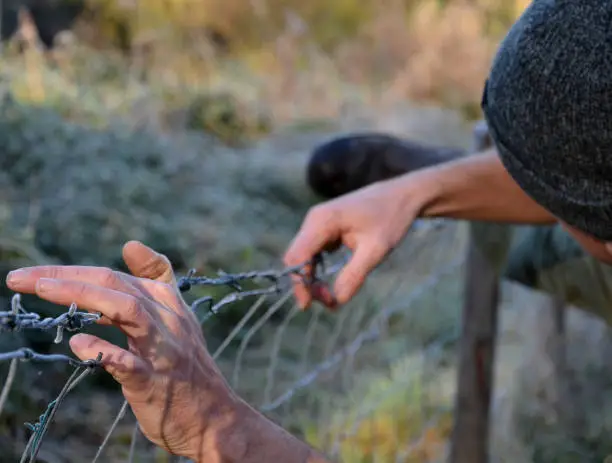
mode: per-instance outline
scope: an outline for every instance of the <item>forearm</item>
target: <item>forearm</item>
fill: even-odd
[[[296,463],[329,463],[333,462],[320,453],[265,417],[239,399],[240,404],[236,407],[232,419],[227,421],[225,425],[217,429],[213,436],[206,438],[200,447],[200,453],[192,458],[197,463],[267,463],[271,462]]]
[[[556,222],[556,218],[540,206],[525,193],[520,188],[506,171],[494,150],[484,152],[405,175],[396,181],[404,182],[406,194],[411,196],[418,195],[421,206],[420,217],[441,217],[468,220],[528,224],[548,224]]]

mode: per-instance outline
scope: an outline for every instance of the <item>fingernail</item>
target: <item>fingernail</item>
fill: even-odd
[[[53,279],[46,278],[42,278],[38,280],[38,290],[41,291],[50,291],[55,289],[59,286],[59,282],[57,280]]]
[[[26,272],[22,270],[16,270],[9,272],[6,278],[7,285],[8,284],[15,284],[23,280],[25,277]]]

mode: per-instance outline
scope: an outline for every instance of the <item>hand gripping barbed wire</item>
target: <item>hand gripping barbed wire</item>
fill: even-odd
[[[188,292],[195,286],[225,286],[235,290],[217,302],[210,296],[205,296],[197,299],[189,306],[192,312],[197,313],[198,308],[203,305],[207,305],[208,312],[199,320],[202,325],[212,317],[217,315],[222,308],[240,300],[251,297],[285,293],[289,290],[292,282],[290,276],[295,275],[300,276],[307,285],[320,281],[321,277],[334,274],[342,267],[346,259],[332,266],[327,266],[324,254],[319,254],[313,259],[302,264],[285,268],[281,270],[268,270],[229,274],[223,271],[218,271],[218,277],[196,276],[196,269],[191,269],[185,276],[178,279],[177,286],[182,293]],[[124,400],[120,410],[105,437],[92,462],[96,463],[100,457],[113,432],[124,415],[128,406],[127,401]],[[262,280],[273,283],[267,287],[248,290],[244,290],[241,284],[247,281],[255,282]],[[132,461],[134,440],[138,434],[138,424],[135,424],[132,436],[132,445],[130,451],[130,462]],[[308,266],[312,266],[311,271],[307,271]]]
[[[217,278],[197,276],[195,269],[190,270],[186,275],[178,280],[178,287],[181,292],[187,292],[194,286],[227,286],[235,291],[215,302],[211,296],[201,297],[192,303],[191,310],[195,311],[202,305],[208,305],[208,313],[202,322],[217,314],[223,307],[248,297],[277,294],[281,294],[289,290],[291,285],[291,276],[300,276],[306,284],[312,284],[324,277],[336,273],[345,262],[341,262],[333,266],[327,266],[323,255],[321,254],[303,264],[277,270],[254,271],[242,273],[229,274],[219,270]],[[8,375],[0,393],[0,415],[6,402],[10,388],[16,378],[17,361],[64,362],[76,368],[56,399],[51,402],[36,424],[25,423],[32,433],[19,463],[34,462],[41,447],[43,438],[58,408],[69,392],[75,387],[96,367],[101,365],[101,352],[96,359],[80,361],[65,355],[57,354],[39,354],[28,348],[22,348],[12,352],[0,353],[0,362],[11,360]],[[21,294],[15,294],[11,300],[10,311],[0,311],[0,332],[15,332],[27,329],[48,330],[56,329],[55,344],[61,343],[66,330],[72,332],[82,330],[86,325],[94,324],[101,318],[101,314],[77,311],[77,305],[73,303],[66,312],[56,317],[42,318],[39,314],[27,311],[21,304]],[[110,437],[128,407],[125,400],[120,411],[98,450],[93,462],[99,458]],[[262,281],[272,282],[271,286],[256,289],[244,290],[241,284],[247,281]],[[312,266],[311,271],[307,271],[308,266]]]

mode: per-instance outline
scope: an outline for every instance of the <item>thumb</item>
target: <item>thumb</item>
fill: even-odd
[[[83,333],[79,333],[71,337],[69,343],[71,348],[74,353],[80,360],[84,361],[96,358],[101,351],[102,357],[101,363],[103,368],[110,374],[123,386],[130,387],[138,387],[146,377],[146,366],[142,359],[130,352],[99,338],[95,336]]]
[[[334,285],[335,300],[337,304],[342,305],[348,302],[353,298],[363,285],[368,275],[383,259],[387,253],[389,249],[374,241],[373,243],[363,244],[357,247],[353,255],[343,269],[339,272]]]
[[[170,262],[166,256],[155,251],[149,247],[138,241],[128,241],[123,248],[123,258],[130,271],[134,276],[176,285],[176,279]]]

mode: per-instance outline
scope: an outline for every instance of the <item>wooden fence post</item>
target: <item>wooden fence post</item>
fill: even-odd
[[[487,463],[489,458],[489,413],[493,387],[495,348],[497,328],[500,282],[498,272],[477,246],[472,237],[468,245],[464,290],[461,339],[459,345],[459,357],[457,390],[455,400],[454,422],[449,463]]]

